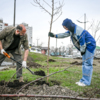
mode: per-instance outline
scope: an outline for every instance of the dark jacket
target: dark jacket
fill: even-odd
[[[11,26],[9,26],[7,27],[0,32],[0,41],[2,41],[3,50],[4,48],[5,50],[10,46],[14,39],[13,34],[14,36],[16,28]],[[20,37],[20,41],[18,47],[19,48],[16,48],[15,52],[16,54],[20,54],[21,56],[21,48],[20,48],[22,44],[24,46],[22,47],[26,50],[29,49],[28,42],[27,34],[23,35],[25,36]]]

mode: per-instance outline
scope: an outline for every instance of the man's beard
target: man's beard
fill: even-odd
[[[15,34],[15,35],[20,36],[20,32],[19,34]]]

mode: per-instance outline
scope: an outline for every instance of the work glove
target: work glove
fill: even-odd
[[[85,53],[86,52],[81,52],[82,57]]]
[[[22,63],[22,67],[26,68],[27,66],[26,61],[23,61]]]
[[[5,53],[7,52],[3,49],[1,49],[1,54],[5,55],[4,54],[5,51]]]
[[[53,37],[55,37],[54,33],[50,32],[49,31],[48,36]]]

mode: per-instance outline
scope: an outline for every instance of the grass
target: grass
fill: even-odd
[[[9,80],[16,71],[14,70],[16,69],[13,69],[9,70],[5,70],[0,72],[0,82],[2,80],[9,81]],[[15,80],[15,77],[14,78]]]
[[[75,84],[75,82],[79,81],[80,78],[81,80],[82,74],[82,69],[81,65],[79,66],[73,65],[73,66],[69,68],[65,71],[58,73],[55,74],[49,77],[49,83],[51,79],[52,80],[55,80],[59,82],[61,86],[66,87],[72,90],[80,92],[95,88],[96,88],[100,89],[100,71],[99,73],[100,69],[99,66],[95,66],[94,69],[93,73],[92,82],[90,86],[84,87],[80,87]],[[50,62],[49,65],[49,74],[59,71],[63,70],[69,66],[70,66],[70,62],[74,61],[72,62],[76,61],[72,59],[64,59],[66,58],[62,59],[61,57],[61,59],[57,57],[50,57],[50,59],[53,59],[57,61],[55,62]],[[35,58],[35,62],[40,64],[44,66],[48,65],[47,64],[47,62],[44,62],[47,60],[47,56],[45,55],[38,54],[34,53],[29,53],[29,57],[30,55],[34,60]],[[7,70],[1,71],[0,72],[0,81],[2,80],[9,81],[9,80],[13,75],[16,71],[15,67],[14,69]],[[41,77],[42,76],[32,75],[27,69],[23,69],[23,74],[24,80],[31,81],[36,80],[36,79]],[[33,71],[42,70],[44,70],[47,76],[47,67],[43,68],[29,68]],[[65,66],[63,67],[53,67],[50,65],[62,65],[62,60],[64,65],[65,63]],[[16,79],[16,76],[14,76],[13,80]],[[52,83],[51,84],[52,86]]]

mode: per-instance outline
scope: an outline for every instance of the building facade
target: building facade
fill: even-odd
[[[9,25],[7,23],[3,23],[3,21],[4,20],[0,19],[0,31],[1,31],[6,27]]]
[[[32,27],[28,26],[29,25],[25,23],[21,23],[25,26],[26,30],[26,32],[28,36],[29,45],[32,45]]]

